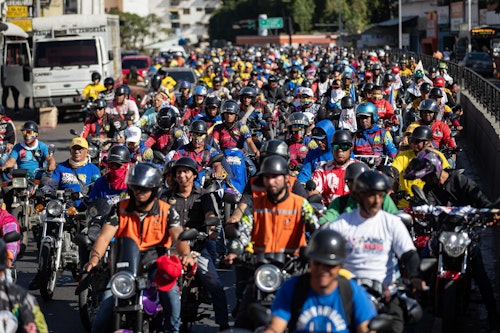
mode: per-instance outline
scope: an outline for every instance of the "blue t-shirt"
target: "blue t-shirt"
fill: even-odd
[[[17,143],[13,148],[9,156],[16,160],[18,170],[19,169],[28,169],[31,175],[36,176],[34,173],[36,169],[45,166],[46,159],[49,153],[48,150],[48,146],[44,143],[38,140],[36,145],[34,147],[30,147],[26,146],[24,142]]]
[[[73,169],[71,167],[67,159],[67,161],[58,164],[53,172],[51,177],[54,182],[57,182],[58,186],[57,190],[63,190],[67,188],[71,188],[75,192],[81,192],[81,184],[89,185],[94,179],[100,176],[100,171],[98,167],[92,163],[88,163],[83,166]]]
[[[106,180],[106,176],[103,176],[96,180],[93,186],[89,196],[90,201],[100,198],[104,198],[109,202],[107,203],[111,205],[115,204],[120,201],[129,197],[128,194],[127,189],[120,190],[112,189],[109,185],[108,181]]]
[[[341,296],[338,288],[328,295],[322,295],[314,292],[310,287],[300,315],[296,324],[296,333],[305,333],[313,331],[320,332],[336,332],[349,333],[348,323],[343,309]],[[372,318],[376,315],[376,311],[368,296],[367,292],[355,282],[351,280],[349,280],[352,290],[353,303],[352,312],[352,319],[354,327]],[[287,321],[291,320],[292,310],[293,296],[298,277],[294,277],[289,280],[285,281],[278,292],[271,308],[272,314]]]

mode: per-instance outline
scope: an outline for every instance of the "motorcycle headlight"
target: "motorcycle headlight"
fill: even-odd
[[[89,146],[88,152],[88,156],[89,154],[90,158],[96,158],[98,153],[98,151],[96,147],[92,146],[90,148]]]
[[[126,299],[131,297],[135,292],[136,287],[135,282],[135,278],[130,272],[124,271],[116,273],[112,278],[110,282],[111,288],[113,295],[121,299]]]
[[[26,188],[28,187],[27,180],[26,178],[13,178],[12,181],[12,187],[15,188]]]
[[[455,258],[463,254],[471,241],[467,233],[459,232],[460,233],[454,232],[444,231],[439,235],[439,240],[443,245],[444,250],[446,254],[450,256]]]
[[[276,291],[280,286],[283,280],[283,276],[279,268],[274,265],[269,264],[265,264],[256,269],[255,274],[255,284],[261,291],[269,293]]]
[[[51,216],[60,216],[62,213],[63,209],[63,205],[61,201],[57,200],[52,200],[47,204],[46,208],[47,214]]]
[[[93,242],[97,239],[101,231],[101,226],[97,224],[93,224],[88,227],[87,235],[88,234],[89,239]]]

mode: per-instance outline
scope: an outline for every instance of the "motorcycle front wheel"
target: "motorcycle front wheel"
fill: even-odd
[[[451,280],[446,282],[442,290],[442,305],[441,309],[442,319],[442,332],[445,333],[457,332],[459,327],[460,310],[461,306],[460,297],[458,294],[460,290],[459,281],[455,280]]]
[[[23,207],[19,206],[13,209],[11,214],[16,218],[19,224],[21,233],[22,234],[21,243],[21,255],[24,253],[28,245],[29,239],[28,240],[29,235],[28,234],[29,230],[28,219],[28,214],[23,212]]]
[[[40,257],[40,270],[39,274],[40,282],[40,291],[42,298],[46,301],[52,300],[55,287],[57,276],[57,272],[54,266],[54,258],[52,253],[50,244],[43,244],[42,247]]]
[[[100,293],[96,285],[96,280],[93,274],[83,273],[81,276],[81,281],[90,277],[91,281],[87,288],[80,291],[79,298],[79,313],[82,324],[87,332],[91,332],[92,323],[94,320],[101,300],[100,297]]]

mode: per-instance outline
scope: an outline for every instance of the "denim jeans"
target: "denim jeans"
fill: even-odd
[[[228,322],[228,305],[227,300],[223,286],[219,276],[216,270],[216,268],[209,251],[206,247],[201,251],[201,255],[208,260],[208,272],[203,272],[199,268],[196,273],[199,278],[204,286],[210,294],[212,298],[213,307],[215,315],[215,322],[220,325],[227,324]]]
[[[178,288],[176,284],[173,289],[167,292],[159,292],[160,302],[163,308],[164,322],[163,332],[168,333],[178,333],[180,328],[180,308],[181,308]],[[93,323],[91,333],[110,333],[114,332],[113,327],[113,311],[115,300],[111,293],[106,293],[104,297],[106,297],[101,303],[97,311],[95,319]]]

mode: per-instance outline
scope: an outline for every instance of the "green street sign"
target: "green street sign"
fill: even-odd
[[[282,17],[274,17],[270,18],[264,19],[259,19],[259,29],[279,29],[283,28],[283,21]]]

